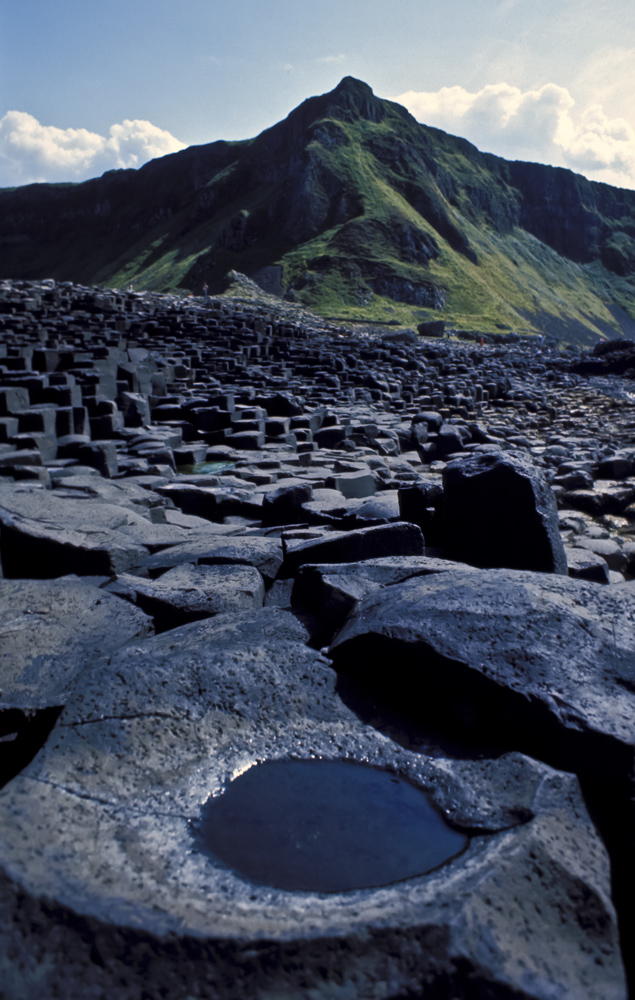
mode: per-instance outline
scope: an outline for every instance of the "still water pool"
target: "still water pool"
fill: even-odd
[[[352,762],[312,759],[271,761],[255,765],[231,782],[223,793],[208,800],[202,810],[199,835],[203,850],[251,881],[287,890],[334,892],[385,885],[429,872],[456,856],[467,846],[468,837],[450,828],[422,790],[393,773]]]

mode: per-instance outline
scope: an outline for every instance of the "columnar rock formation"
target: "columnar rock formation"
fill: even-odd
[[[635,405],[626,382],[595,387],[535,341],[452,342],[404,331],[338,328],[270,299],[190,298],[115,292],[51,282],[0,285],[0,782],[0,966],[5,996],[227,998],[260,997],[624,999],[633,921],[633,694],[635,690]],[[355,761],[422,789],[468,846],[442,866],[401,881],[333,892],[262,885],[206,852],[201,843],[202,806],[244,771],[270,760]]]

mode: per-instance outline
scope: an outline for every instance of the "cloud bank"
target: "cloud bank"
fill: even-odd
[[[0,187],[6,187],[38,182],[56,182],[79,181],[98,176],[108,169],[138,167],[150,159],[183,149],[186,146],[169,133],[144,120],[126,120],[111,127],[107,137],[84,129],[65,129],[43,125],[32,115],[19,111],[8,111],[0,121]]]
[[[527,160],[566,167],[591,179],[635,190],[635,129],[623,118],[608,118],[600,104],[593,104],[580,111],[567,88],[550,83],[537,90],[523,91],[504,82],[487,86],[477,92],[470,92],[459,86],[447,87],[435,92],[407,92],[395,98],[421,122],[467,138],[480,149],[514,160]]]

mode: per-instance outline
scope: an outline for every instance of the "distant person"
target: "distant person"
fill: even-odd
[[[206,298],[208,298],[208,286],[206,283],[203,287],[203,296]]]

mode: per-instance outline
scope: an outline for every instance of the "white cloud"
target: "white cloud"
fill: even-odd
[[[336,55],[327,55],[316,59],[315,61],[320,64],[338,64],[344,62],[346,58],[345,54],[338,54]]]
[[[36,182],[80,181],[97,176],[109,169],[137,167],[153,158],[182,149],[186,146],[170,134],[147,121],[127,119],[111,127],[107,137],[84,129],[65,129],[43,125],[33,116],[25,112],[9,111],[0,120],[0,186],[14,186]]]
[[[567,167],[592,179],[635,190],[635,130],[624,118],[609,118],[600,104],[593,104],[580,111],[576,108],[574,99],[566,88],[550,83],[537,90],[523,91],[504,82],[487,86],[475,93],[458,86],[447,87],[435,92],[407,92],[396,98],[421,122],[467,138],[479,148],[511,159],[536,161]]]

